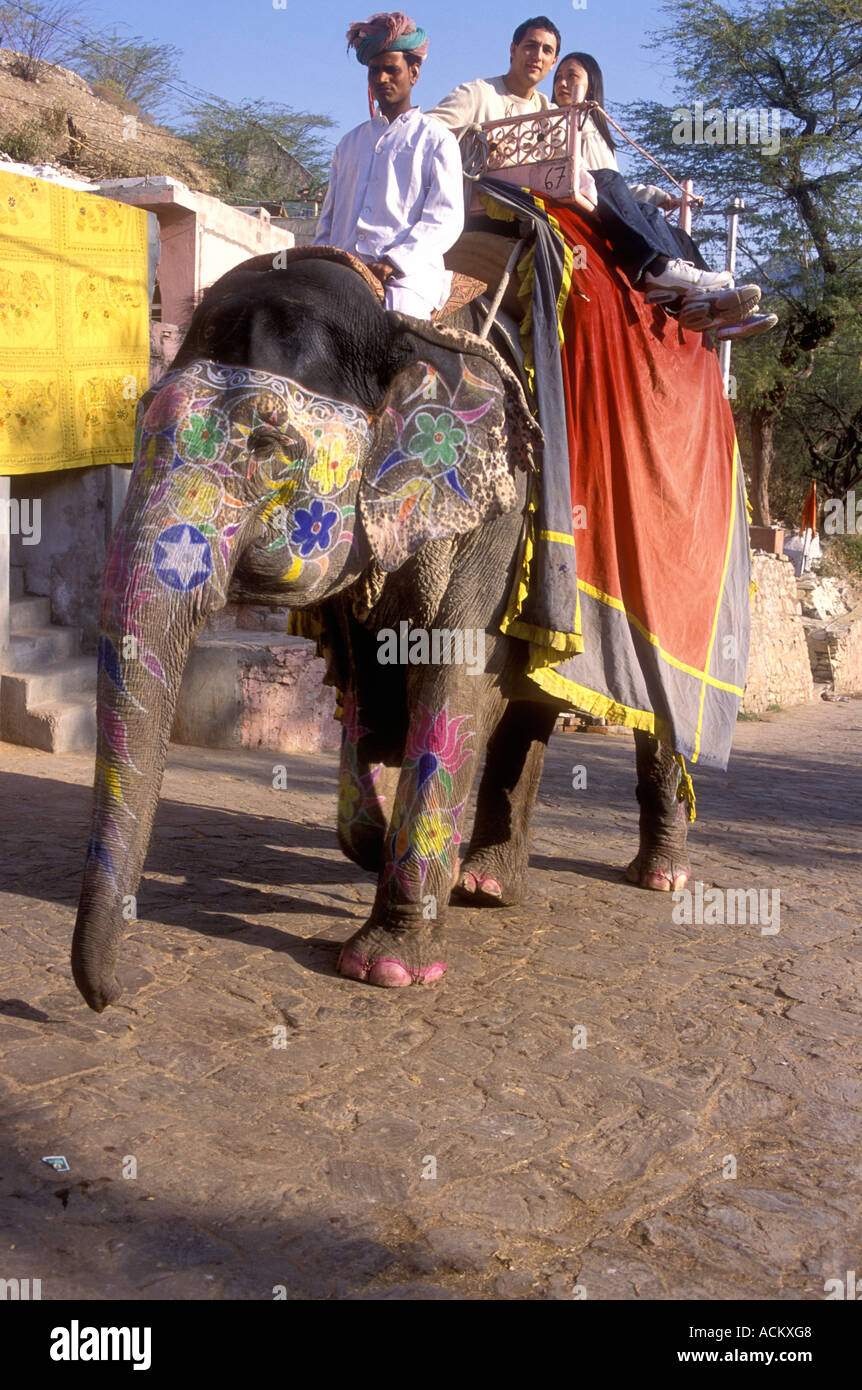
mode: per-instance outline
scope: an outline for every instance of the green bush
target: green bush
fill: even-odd
[[[823,557],[821,572],[832,577],[848,580],[856,587],[862,584],[862,535],[835,535],[826,538],[823,545]]]
[[[0,149],[15,161],[25,163],[40,163],[49,157],[49,145],[44,128],[40,122],[31,118],[15,130],[7,132],[0,137]]]
[[[56,103],[43,115],[41,123],[43,130],[50,136],[56,139],[68,133],[69,112],[61,105]]]

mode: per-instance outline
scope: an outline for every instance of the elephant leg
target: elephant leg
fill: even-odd
[[[408,680],[408,706],[410,713],[403,760],[384,844],[383,865],[371,918],[343,947],[337,969],[344,976],[387,987],[434,982],[447,971],[442,937],[450,891],[458,868],[458,853],[464,814],[486,737],[487,713],[496,700],[492,681],[485,674],[448,681],[427,674],[425,679]]]
[[[459,901],[477,906],[514,905],[524,897],[529,850],[530,821],[541,778],[547,745],[557,717],[557,707],[543,702],[517,700],[509,704],[488,744],[485,767],[479,788],[473,833],[463,864],[455,895]]]
[[[684,887],[690,875],[690,866],[687,853],[687,821],[685,804],[677,798],[680,770],[670,749],[649,734],[634,731],[638,782],[636,795],[640,806],[639,830],[640,840],[638,853],[625,872],[626,879],[642,887],[659,891],[677,890]]]
[[[385,832],[390,820],[403,757],[406,732],[406,716],[403,693],[399,709],[389,709],[390,718],[381,718],[382,693],[380,689],[363,699],[361,682],[357,681],[348,687],[344,699],[338,805],[338,840],[343,853],[362,868],[379,874],[383,866]]]

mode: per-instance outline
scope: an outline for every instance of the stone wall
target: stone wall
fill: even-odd
[[[314,642],[285,634],[286,612],[279,614],[268,628],[227,628],[203,633],[193,648],[185,670],[172,733],[172,742],[201,746],[228,748],[262,748],[284,752],[305,752],[336,749],[340,746],[341,726],[335,719],[335,690],[324,684],[325,662],[316,656]]]
[[[814,681],[826,684],[836,696],[862,693],[862,602],[850,611],[839,614],[824,624],[816,619],[803,618]]]
[[[24,535],[11,537],[11,563],[20,569],[27,595],[50,596],[52,622],[65,626],[81,628],[84,652],[96,652],[100,589],[108,542],[126,495],[131,468],[101,465],[92,467],[14,476],[11,480],[11,495],[33,507],[38,498],[41,536],[38,544],[27,544]]]
[[[748,678],[741,707],[746,713],[763,713],[771,705],[791,706],[811,700],[814,694],[813,682],[793,567],[790,561],[783,556],[754,551],[752,555],[752,577],[757,588],[752,598],[751,617],[751,644]]]

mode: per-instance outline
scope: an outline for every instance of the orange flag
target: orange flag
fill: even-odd
[[[802,511],[799,533],[801,536],[807,529],[816,534],[817,528],[817,507],[816,482],[812,480]]]

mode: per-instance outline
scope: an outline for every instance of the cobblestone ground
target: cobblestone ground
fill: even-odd
[[[637,890],[619,879],[636,841],[631,735],[555,735],[545,770],[525,904],[517,909],[454,912],[447,979],[431,989],[379,990],[335,977],[337,945],[360,924],[373,897],[372,880],[341,857],[333,832],[334,756],[287,757],[289,790],[272,789],[274,754],[173,748],[144,881],[120,972],[128,993],[101,1017],[88,1012],[71,983],[67,955],[86,841],[91,760],[1,746],[3,871],[0,901],[0,1003],[5,1104],[0,1277],[42,1278],[42,1298],[271,1299],[278,1285],[293,1299],[570,1299],[577,1284],[593,1299],[822,1299],[824,1280],[861,1267],[862,1105],[859,979],[861,703],[811,705],[739,726],[730,773],[698,775],[698,819],[691,836],[694,876],[717,886],[780,890],[780,927],[675,924],[669,897]],[[65,1154],[71,1172],[53,1173],[41,1157]],[[587,768],[587,789],[572,790],[573,764]]]

